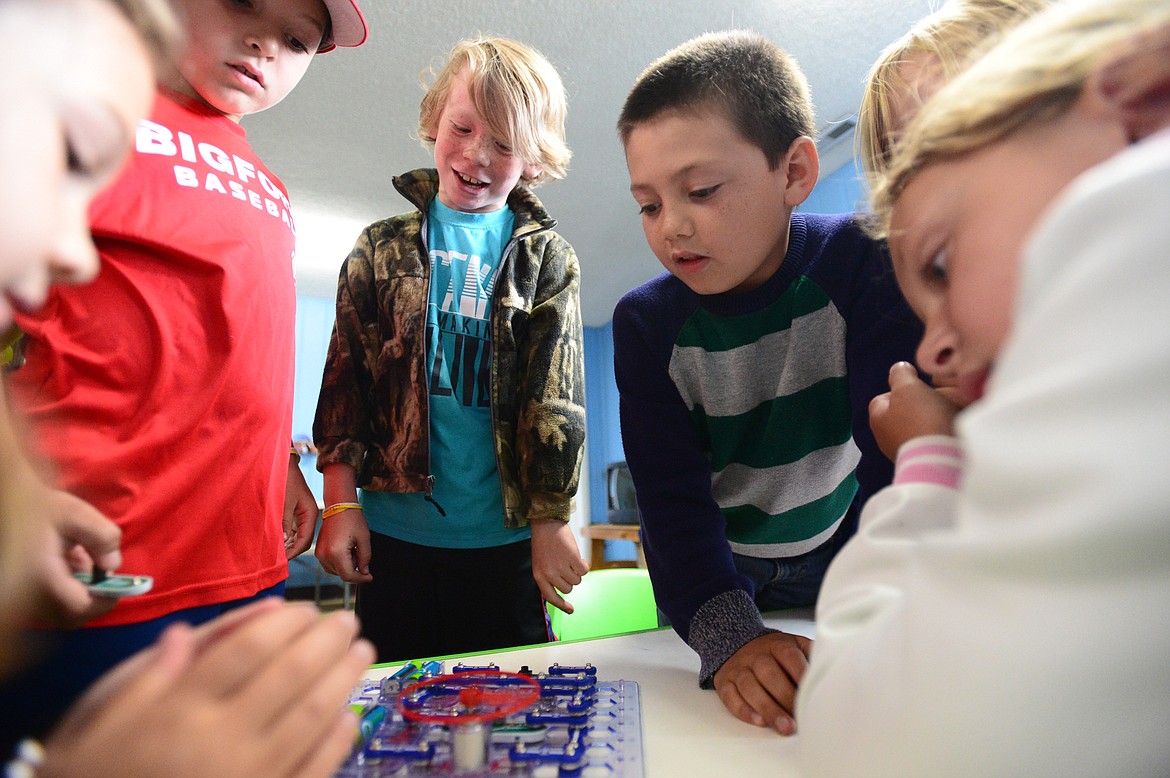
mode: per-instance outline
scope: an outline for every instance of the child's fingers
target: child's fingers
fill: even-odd
[[[374,580],[372,575],[368,572],[368,556],[365,562],[361,562],[357,554],[356,550],[351,550],[347,555],[347,559],[346,563],[338,567],[335,574],[344,581],[351,583],[367,583]]]
[[[130,657],[105,674],[71,708],[54,733],[54,741],[71,742],[93,727],[101,727],[105,732],[118,733],[133,731],[142,712],[152,710],[160,699],[171,694],[176,681],[190,665],[196,653],[196,642],[189,624],[178,623],[170,625],[152,646]]]
[[[267,723],[258,717],[259,731],[269,752],[266,761],[275,774],[302,775],[297,767],[313,760],[318,749],[333,747],[326,759],[335,766],[352,744],[357,730],[352,716],[343,716],[344,706],[353,688],[375,658],[375,651],[369,641],[359,640],[337,653],[336,637],[344,637],[344,631],[337,632],[338,623],[330,625],[323,622],[320,629],[297,643],[296,652],[323,649],[321,666],[304,673],[305,684],[294,696],[281,699],[271,693],[272,686],[261,678],[250,692],[250,703],[260,703],[265,713],[273,714]],[[349,724],[343,744],[324,742],[337,733],[338,725],[342,720]],[[334,639],[317,640],[323,636]]]
[[[339,577],[348,582],[361,583],[372,581],[373,577],[369,573],[369,563],[372,556],[369,532],[339,532],[331,528],[327,533],[324,528],[318,538],[315,554],[323,569],[328,573]],[[343,515],[332,520],[341,524]]]
[[[349,543],[323,546],[319,537],[316,553],[317,558],[325,572],[332,575],[336,575],[347,581],[351,580],[356,566],[352,547]]]
[[[77,580],[63,563],[58,562],[50,568],[43,580],[47,603],[40,616],[56,626],[77,627],[89,620],[109,612],[117,605],[117,599],[108,597],[95,597],[81,581]]]
[[[263,612],[234,625],[229,631],[216,633],[205,644],[198,662],[186,679],[191,687],[212,698],[226,698],[251,681],[269,665],[275,656],[282,652],[317,621],[319,613],[315,607],[306,603],[283,603],[281,607]]]
[[[265,693],[252,695],[246,690],[240,693],[241,700],[236,704],[249,721],[255,720],[271,726],[299,707],[304,714],[307,700],[312,700],[314,691],[341,668],[349,668],[353,663],[347,659],[351,652],[358,630],[357,618],[350,611],[336,611],[314,621],[309,627],[282,641],[264,666],[260,668],[249,682],[250,686]],[[339,708],[345,701],[346,687],[336,704]],[[355,671],[358,676],[365,668],[361,667]]]
[[[889,385],[892,390],[917,383],[922,383],[918,376],[917,371],[911,363],[903,361],[895,363],[890,369],[889,374]]]
[[[806,638],[794,635],[784,634],[784,640],[773,641],[769,645],[772,655],[775,659],[778,666],[790,680],[793,690],[798,686],[808,668],[808,663],[812,642]]]
[[[720,690],[721,699],[737,718],[757,726],[770,728],[782,735],[793,735],[796,730],[795,720],[793,715],[795,688],[784,673],[775,668],[769,677],[761,678],[751,674],[741,674],[735,682],[725,682]],[[782,704],[781,699],[788,701],[786,705]]]
[[[366,577],[362,580],[373,580],[369,573],[369,566],[372,556],[372,551],[371,540],[368,533],[360,533],[355,537],[354,547],[355,565],[356,571]]]
[[[120,548],[122,529],[87,502],[63,492],[54,492],[53,497],[57,502],[58,508],[54,523],[63,540],[68,544],[74,544],[82,548],[94,564],[108,571],[116,570],[122,563]]]
[[[562,593],[567,594],[571,592],[575,586],[579,585],[583,579],[583,574],[572,567],[563,570],[559,570],[550,576],[551,583]]]
[[[752,683],[745,681],[740,684],[746,687],[744,695],[749,704],[763,717],[766,724],[781,734],[792,734],[795,730],[795,700],[799,676],[804,672],[797,670],[798,676],[794,679],[792,669],[778,664],[760,662],[753,668],[754,672],[751,677]]]
[[[201,651],[207,646],[224,637],[251,619],[255,618],[264,613],[280,609],[284,605],[284,601],[278,597],[265,597],[246,605],[233,609],[213,620],[205,623],[195,628],[194,632],[197,650]]]
[[[313,745],[304,761],[286,774],[292,778],[313,778],[317,776],[324,778],[333,775],[353,747],[355,734],[358,726],[358,718],[347,709],[342,709],[334,724],[332,730]]]
[[[565,600],[552,584],[538,579],[538,586],[545,601],[567,614],[572,614],[574,610],[573,606]]]
[[[968,404],[967,399],[959,389],[954,387],[946,386],[935,389],[937,394],[943,398],[957,409],[961,409]]]
[[[766,726],[766,720],[744,697],[737,683],[730,681],[717,685],[717,693],[724,706],[737,718],[752,725],[761,727]]]

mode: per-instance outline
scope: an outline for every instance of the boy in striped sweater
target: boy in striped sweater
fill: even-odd
[[[623,441],[643,521],[643,543],[659,607],[701,659],[700,685],[715,689],[728,709],[742,720],[786,734],[794,733],[793,700],[810,652],[809,640],[765,628],[760,611],[814,605],[824,570],[854,528],[863,499],[889,482],[892,470],[868,429],[867,404],[885,389],[890,364],[911,359],[921,330],[898,291],[883,244],[867,239],[855,217],[792,214],[811,192],[819,173],[808,84],[792,57],[754,33],[730,32],[704,35],[675,48],[644,71],[629,94],[618,122],[634,195],[649,245],[668,272],[628,293],[617,305],[613,325]]]

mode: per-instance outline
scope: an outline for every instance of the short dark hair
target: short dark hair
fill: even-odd
[[[792,56],[760,35],[746,31],[724,31],[699,36],[671,50],[647,67],[638,78],[626,98],[617,125],[623,145],[635,127],[669,111],[697,111],[712,108],[725,111],[742,136],[763,151],[773,170],[796,138],[813,135],[814,115],[807,79]]]

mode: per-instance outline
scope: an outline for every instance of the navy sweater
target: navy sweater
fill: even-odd
[[[890,481],[893,467],[877,447],[868,425],[867,403],[888,388],[888,370],[895,361],[912,359],[922,330],[898,290],[884,247],[865,236],[853,217],[793,214],[788,251],[779,271],[759,288],[742,294],[698,295],[667,273],[626,294],[614,314],[615,363],[624,451],[634,480],[643,524],[643,544],[659,607],[702,659],[700,682],[709,687],[714,672],[743,644],[767,632],[754,601],[751,583],[735,571],[731,552],[766,558],[797,556],[820,546],[839,529],[852,534],[861,502]]]

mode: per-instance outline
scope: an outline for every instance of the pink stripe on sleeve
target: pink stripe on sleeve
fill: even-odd
[[[895,466],[894,484],[920,483],[933,484],[954,489],[959,487],[962,474],[963,455],[957,439],[944,436],[929,436],[910,440],[899,449]]]

